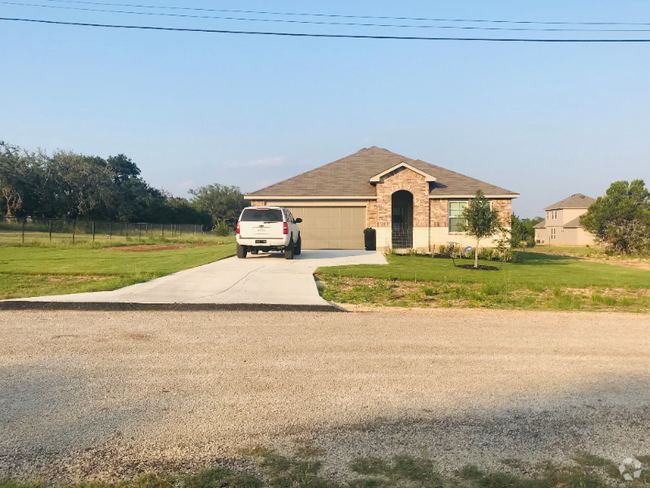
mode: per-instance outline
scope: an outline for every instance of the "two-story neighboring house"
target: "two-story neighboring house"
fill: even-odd
[[[542,244],[562,246],[577,246],[594,245],[594,236],[581,227],[579,220],[581,215],[585,214],[588,208],[596,199],[577,193],[548,207],[545,209],[546,219],[535,226],[535,240],[537,244]]]

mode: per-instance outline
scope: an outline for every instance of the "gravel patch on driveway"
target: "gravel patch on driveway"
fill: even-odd
[[[473,310],[431,310],[426,313],[389,313],[137,312],[0,312],[0,477],[43,477],[48,481],[125,478],[150,469],[190,470],[219,463],[245,470],[241,449],[260,445],[287,454],[304,445],[323,449],[327,470],[334,476],[345,474],[347,462],[359,455],[430,454],[447,471],[470,463],[492,468],[505,458],[565,461],[582,450],[618,461],[629,455],[650,454],[650,319],[647,315]]]

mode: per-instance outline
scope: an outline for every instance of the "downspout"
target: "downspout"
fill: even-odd
[[[428,205],[428,248],[429,252],[432,252],[431,243],[431,200],[429,195],[427,195]]]

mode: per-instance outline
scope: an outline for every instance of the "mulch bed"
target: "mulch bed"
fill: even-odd
[[[493,266],[483,265],[479,265],[477,269],[474,265],[468,265],[458,265],[457,267],[459,268],[477,270],[497,270],[497,272],[500,268]]]

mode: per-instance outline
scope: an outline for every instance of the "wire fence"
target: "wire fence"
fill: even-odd
[[[202,224],[169,224],[141,223],[69,219],[48,219],[36,218],[0,217],[0,241],[25,243],[31,241],[37,241],[69,240],[73,243],[78,242],[94,242],[100,240],[116,240],[173,239],[203,234],[204,230]]]

